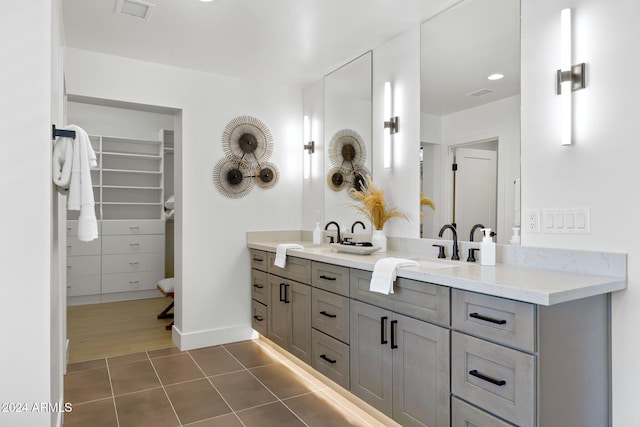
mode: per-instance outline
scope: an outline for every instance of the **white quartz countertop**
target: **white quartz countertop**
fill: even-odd
[[[626,289],[626,277],[611,277],[501,264],[493,266],[482,266],[478,263],[471,263],[464,261],[454,261],[434,258],[424,254],[392,251],[367,255],[359,255],[337,252],[328,245],[315,245],[307,241],[290,241],[286,243],[297,243],[303,246],[304,250],[288,250],[287,254],[291,256],[353,268],[372,271],[376,261],[385,257],[393,257],[414,259],[421,263],[418,267],[399,268],[397,273],[399,277],[443,285],[455,288],[542,305],[551,305],[587,297]],[[279,242],[275,241],[248,242],[249,248],[271,252],[275,252]]]

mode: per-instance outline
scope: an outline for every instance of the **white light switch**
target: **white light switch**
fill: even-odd
[[[586,218],[584,213],[578,213],[575,215],[576,221],[576,228],[580,229],[584,229],[586,226]]]
[[[555,228],[563,228],[564,226],[564,215],[560,213],[556,213],[555,216],[554,220],[554,224]]]
[[[565,214],[564,216],[564,220],[565,228],[572,229],[570,228],[574,228],[574,214]]]

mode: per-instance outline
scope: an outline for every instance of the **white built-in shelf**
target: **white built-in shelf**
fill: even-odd
[[[162,203],[158,203],[138,202],[104,202],[103,200],[102,204],[105,205],[130,205],[151,206],[157,206],[162,205]]]
[[[155,159],[160,160],[163,156],[158,155],[146,154],[133,153],[113,152],[102,152],[102,155],[109,156],[129,158],[150,159]]]
[[[107,185],[103,185],[102,188],[105,189],[119,189],[132,190],[130,189],[137,190],[161,190],[164,188],[160,187],[136,186],[125,186]]]
[[[103,172],[110,172],[123,173],[144,174],[151,174],[160,175],[163,173],[160,171],[146,171],[138,170],[118,169],[103,169]]]

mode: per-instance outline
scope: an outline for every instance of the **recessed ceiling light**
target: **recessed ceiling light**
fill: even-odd
[[[488,80],[499,80],[505,77],[504,76],[504,75],[499,73],[496,73],[491,75],[487,76]]]
[[[199,0],[202,2],[212,2],[212,0]]]
[[[115,12],[147,20],[149,19],[152,9],[156,5],[138,0],[117,0],[116,5]]]

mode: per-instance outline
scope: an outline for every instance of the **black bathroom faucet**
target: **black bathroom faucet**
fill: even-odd
[[[458,253],[458,239],[457,232],[456,228],[452,225],[450,224],[446,224],[440,229],[438,237],[442,237],[444,232],[446,229],[450,229],[452,231],[453,237],[453,244],[452,255],[451,259],[454,260],[458,260],[460,259]]]
[[[477,229],[482,229],[487,228],[482,224],[475,224],[472,228],[470,232],[470,236],[469,241],[472,242],[474,241],[474,234]],[[479,248],[470,248],[468,252],[469,252],[467,260],[467,262],[476,262],[475,256],[475,252],[479,250]]]
[[[353,235],[355,227],[358,224],[362,226],[363,230],[366,230],[365,224],[361,221],[356,221],[352,224],[351,228],[351,232]]]
[[[334,225],[336,226],[337,230],[337,242],[335,243],[341,243],[340,227],[339,227],[338,223],[334,221],[329,221],[325,226],[325,231],[328,230],[329,226],[333,224]],[[331,241],[329,242],[333,243],[333,236],[330,236]]]

